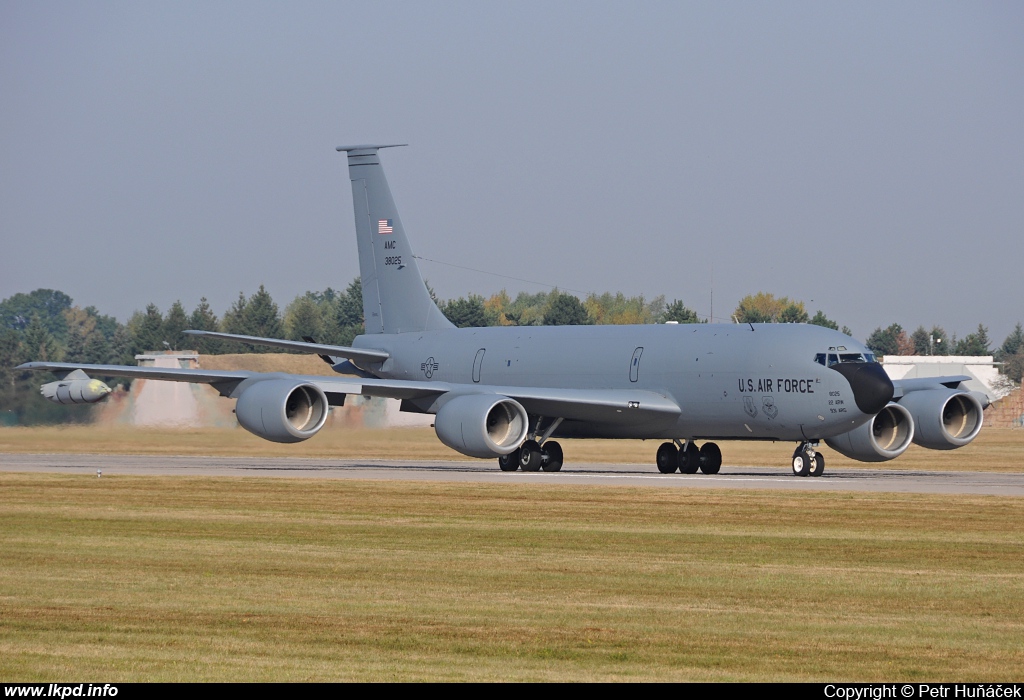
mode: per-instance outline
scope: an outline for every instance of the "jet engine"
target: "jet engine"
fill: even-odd
[[[465,455],[480,458],[492,458],[509,454],[521,445],[528,432],[528,415],[522,405],[508,397],[484,394],[456,396],[442,406],[435,416],[435,430],[439,439],[446,445]]]
[[[305,440],[316,434],[327,420],[328,402],[326,395],[315,385],[297,382],[290,379],[269,379],[256,382],[244,388],[237,400],[235,412],[239,424],[248,431],[262,438],[279,443],[292,443]]]
[[[825,440],[827,445],[838,452],[853,459],[866,462],[879,462],[891,460],[903,453],[915,439],[915,424],[911,413],[901,404],[890,403],[885,407],[867,423],[847,433]]]
[[[913,442],[929,449],[946,450],[962,447],[970,442],[978,435],[983,423],[983,405],[973,394],[951,389],[939,388],[909,393],[900,400],[900,405],[906,408],[913,417],[915,428]]]
[[[88,404],[95,403],[103,399],[113,391],[102,381],[85,377],[86,378],[68,379],[52,382],[42,385],[41,394],[50,401],[62,404]]]

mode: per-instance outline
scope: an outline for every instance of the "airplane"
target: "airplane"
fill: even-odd
[[[343,405],[347,395],[399,398],[402,411],[433,414],[436,436],[447,446],[469,457],[496,459],[501,471],[560,471],[565,457],[557,438],[663,439],[654,460],[660,473],[718,474],[723,458],[716,439],[796,442],[791,464],[795,476],[821,476],[826,465],[820,442],[857,461],[878,462],[895,459],[914,443],[929,449],[952,450],[972,442],[982,427],[986,395],[965,389],[966,375],[891,381],[868,347],[839,331],[807,324],[679,324],[455,328],[435,305],[420,273],[385,176],[379,151],[402,144],[338,146],[347,156],[353,199],[366,331],[350,347],[194,330],[186,333],[321,355],[342,376],[330,377],[239,371],[31,362],[17,368],[55,372],[63,380],[43,386],[44,395],[67,402],[93,402],[107,396],[89,375],[206,383],[236,402],[235,414],[241,427],[264,439],[288,444],[311,438],[323,427],[330,407]]]

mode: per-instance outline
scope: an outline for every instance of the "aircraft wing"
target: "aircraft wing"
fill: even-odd
[[[41,362],[30,362],[15,368],[21,370],[51,371],[59,375],[79,370],[91,376],[107,376],[211,384],[224,396],[233,396],[237,387],[248,380],[275,379],[285,378],[317,386],[337,405],[342,395],[361,395],[400,399],[438,399],[445,395],[486,394],[505,396],[519,401],[530,413],[573,420],[621,424],[635,424],[658,420],[675,420],[681,409],[672,399],[652,391],[609,389],[560,389],[552,388],[455,384],[451,383],[337,376],[262,373],[240,370],[219,370]]]
[[[277,348],[321,355],[325,355],[367,362],[382,362],[390,357],[389,353],[379,350],[330,345],[299,341],[294,341],[200,330],[184,330],[183,334],[199,337],[206,337]]]
[[[25,370],[50,371],[59,374],[80,370],[91,376],[120,377],[207,384],[213,385],[223,396],[232,396],[236,387],[246,380],[277,379],[284,378],[315,385],[328,394],[360,394],[393,398],[418,398],[443,394],[452,386],[446,383],[433,382],[372,379],[368,380],[358,377],[264,373],[241,370],[216,370],[181,368],[141,367],[113,365],[31,362],[20,365],[14,369]]]
[[[916,391],[921,391],[939,388],[955,389],[963,382],[970,381],[972,377],[965,375],[957,375],[953,376],[919,377],[893,380],[894,392],[893,400],[897,400],[907,394]]]

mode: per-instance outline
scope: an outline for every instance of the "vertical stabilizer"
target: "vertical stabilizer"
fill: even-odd
[[[353,199],[364,308],[366,334],[410,332],[454,328],[432,300],[413,256],[379,159],[378,150],[390,145],[360,145],[356,146],[340,146],[336,150],[347,152]]]

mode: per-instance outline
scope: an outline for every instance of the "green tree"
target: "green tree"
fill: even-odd
[[[1017,383],[1021,383],[1024,372],[1024,346],[1014,354],[1009,356],[1004,359],[1004,365],[1001,367],[1004,374]]]
[[[868,338],[865,344],[871,350],[878,356],[887,355],[899,355],[901,346],[909,343],[902,328],[897,322],[884,329],[880,328],[876,328]]]
[[[213,312],[206,298],[202,297],[199,303],[190,315],[187,329],[217,332],[221,329],[217,317]],[[192,347],[200,354],[219,354],[224,352],[224,342],[213,338],[191,336],[187,342]]]
[[[839,330],[838,324],[830,319],[819,309],[814,316],[809,321],[810,324],[828,328],[835,330]]]
[[[530,294],[526,292],[520,292],[516,298],[505,312],[506,318],[514,325],[524,326],[541,325],[549,305],[549,297],[558,293],[556,289],[550,293],[544,292],[539,292],[535,294]]]
[[[357,277],[349,284],[344,293],[338,295],[337,304],[337,318],[339,327],[353,326],[362,327],[364,323],[361,278]]]
[[[162,335],[162,342],[167,342],[172,349],[177,349],[191,343],[191,340],[181,332],[189,327],[189,319],[179,299],[173,303],[168,311],[167,315],[163,322],[161,331]]]
[[[455,326],[460,328],[475,327],[484,327],[489,325],[483,297],[475,294],[470,294],[467,298],[460,297],[449,301],[441,305],[441,310],[444,314]]]
[[[1002,361],[1006,358],[1014,356],[1024,348],[1024,329],[1019,321],[1013,330],[1007,337],[997,352],[997,360]]]
[[[572,325],[588,325],[592,323],[585,308],[578,298],[570,294],[558,293],[552,293],[552,298],[549,306],[543,317],[543,325],[549,326]]]
[[[966,336],[956,343],[954,353],[961,356],[984,356],[992,354],[989,347],[991,342],[988,337],[987,330],[982,324],[979,324],[977,331]]]
[[[33,315],[27,326],[25,327],[20,345],[22,354],[21,362],[37,361],[42,362],[54,362],[63,360],[61,348],[42,320],[39,315]]]
[[[798,303],[790,303],[784,308],[778,319],[778,323],[807,323],[809,319],[809,315],[805,309],[802,302]]]
[[[163,328],[163,316],[155,304],[149,303],[146,308],[145,313],[136,312],[129,321],[128,325],[132,336],[131,349],[131,355],[135,355],[164,349],[162,343],[164,339]]]
[[[240,292],[238,298],[225,314],[222,323],[222,328],[223,332],[235,334],[246,334],[246,325],[245,318],[248,301],[243,292]]]
[[[118,328],[113,339],[110,344],[110,362],[114,364],[131,365],[136,364],[133,351],[133,338],[131,332],[127,326],[123,325]],[[113,380],[114,384],[107,380],[108,385],[112,387],[116,384],[120,384],[126,386],[130,386],[131,380],[126,378],[118,378]]]
[[[34,316],[38,317],[41,323],[55,340],[63,343],[68,331],[64,312],[72,307],[72,298],[61,291],[49,289],[38,289],[27,294],[18,293],[0,302],[0,328],[8,328],[19,331],[27,329]]]
[[[286,308],[284,316],[284,323],[287,338],[294,340],[301,340],[305,337],[310,337],[319,342],[323,342],[324,334],[324,318],[314,293],[307,292],[307,294],[298,297]],[[321,303],[330,305],[330,301]]]
[[[110,344],[104,334],[97,330],[90,334],[86,339],[83,350],[83,362],[93,364],[109,364],[113,362]]]
[[[250,298],[245,308],[243,320],[245,330],[244,334],[267,338],[283,338],[283,328],[278,309],[271,296],[265,289],[264,285],[260,285],[259,289]],[[254,351],[259,353],[274,352],[275,349],[257,345]]]
[[[922,324],[911,334],[910,339],[913,346],[915,355],[924,356],[930,354],[932,343],[930,335]]]
[[[684,324],[700,323],[702,322],[698,317],[697,313],[684,305],[683,302],[677,299],[667,305],[661,317],[661,323],[673,321],[677,323]]]
[[[0,327],[0,426],[16,424],[18,420],[15,403],[15,372],[13,368],[19,363],[22,357],[19,334],[9,327]]]
[[[69,331],[67,345],[64,354],[64,360],[68,362],[77,363],[82,363],[86,362],[85,351],[86,339],[79,327],[72,327]]]
[[[108,343],[112,340],[118,328],[122,325],[112,316],[100,314],[95,306],[87,306],[84,310],[94,321],[94,328],[104,336]]]
[[[802,323],[807,322],[809,317],[803,303],[799,301],[792,301],[787,297],[776,298],[773,294],[762,292],[752,295],[748,295],[741,299],[733,315],[738,323]]]

